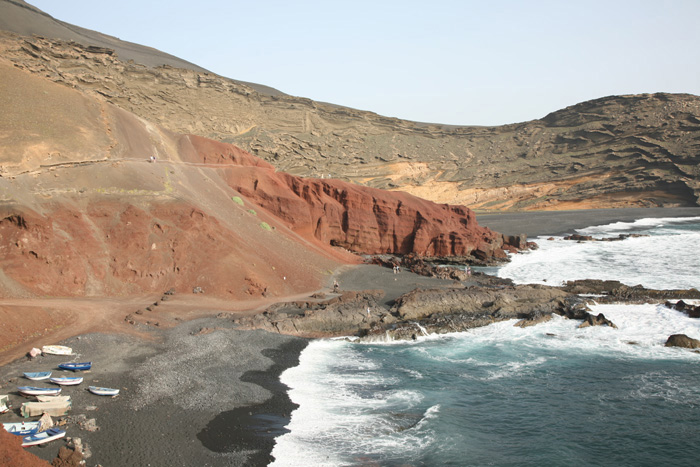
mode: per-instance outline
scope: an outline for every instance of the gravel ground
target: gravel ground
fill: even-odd
[[[90,334],[72,338],[62,343],[74,348],[75,356],[44,356],[31,361],[23,358],[0,368],[0,393],[9,393],[16,412],[3,415],[2,422],[19,420],[18,410],[24,399],[15,391],[18,385],[52,386],[50,384],[30,382],[22,377],[22,372],[51,370],[58,374],[56,366],[65,361],[93,361],[93,369],[82,374],[86,380],[79,386],[64,388],[63,393],[72,396],[73,406],[65,428],[69,437],[80,437],[93,452],[86,465],[125,466],[214,466],[267,465],[275,434],[280,434],[294,406],[286,396],[286,388],[278,380],[281,371],[297,364],[299,354],[306,344],[306,340],[258,331],[237,331],[228,320],[208,318],[185,323],[173,329],[151,331],[152,340],[123,335]],[[30,447],[30,452],[46,460],[53,460],[63,442],[56,441],[43,447]],[[121,394],[114,398],[94,396],[86,390],[89,385],[120,388]],[[77,422],[84,415],[86,420],[93,419],[98,431],[88,431]]]

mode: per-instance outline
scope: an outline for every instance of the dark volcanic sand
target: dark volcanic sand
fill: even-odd
[[[81,385],[63,388],[63,394],[72,396],[73,404],[70,417],[84,415],[89,419],[94,418],[100,430],[93,432],[83,430],[73,421],[64,426],[68,437],[78,437],[88,444],[93,452],[86,465],[123,466],[205,466],[268,465],[274,440],[271,435],[281,433],[294,407],[278,377],[283,370],[297,364],[300,352],[306,346],[307,340],[259,331],[237,331],[230,320],[209,318],[183,324],[173,329],[153,332],[157,340],[150,341],[122,335],[89,334],[64,341],[78,354],[72,357],[44,356],[32,361],[23,358],[0,368],[0,393],[9,393],[16,413],[2,415],[3,422],[19,420],[18,409],[25,400],[15,391],[18,385],[53,386],[42,382],[31,383],[20,375],[26,371],[56,370],[57,364],[66,361],[93,361],[93,370],[82,374],[86,379]],[[57,440],[43,447],[28,447],[30,452],[49,461],[55,457],[63,441]],[[121,388],[121,394],[115,398],[94,396],[86,390],[89,385]],[[212,331],[194,336],[202,327]]]

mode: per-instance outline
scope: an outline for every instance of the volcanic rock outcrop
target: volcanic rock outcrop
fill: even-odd
[[[433,289],[416,289],[399,297],[389,309],[380,303],[383,295],[381,291],[344,292],[339,296],[324,301],[284,303],[268,308],[265,313],[241,319],[236,322],[243,328],[253,328],[307,337],[348,336],[357,336],[363,341],[410,340],[423,335],[459,332],[497,322],[516,318],[521,320],[514,325],[523,327],[547,321],[555,314],[582,321],[581,327],[604,325],[616,328],[615,324],[605,318],[602,314],[592,315],[584,299],[555,287],[536,285],[503,285],[501,280],[493,280],[485,275],[477,279],[481,286],[465,288],[459,285]]]
[[[474,212],[461,206],[440,205],[400,192],[389,192],[330,179],[307,179],[275,171],[274,167],[230,145],[192,136],[188,139],[205,163],[224,163],[228,161],[235,164],[223,169],[222,177],[228,185],[251,202],[260,206],[284,222],[299,235],[358,253],[367,254],[413,254],[436,257],[463,256],[488,259],[506,259],[504,249],[517,249],[506,242],[509,238],[478,225]]]

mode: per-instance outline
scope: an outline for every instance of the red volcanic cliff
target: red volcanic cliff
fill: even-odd
[[[334,180],[305,179],[277,172],[272,166],[232,145],[193,136],[177,136],[177,153],[157,164],[123,162],[81,180],[89,187],[82,192],[32,206],[6,205],[0,218],[0,268],[0,295],[105,296],[137,294],[174,288],[182,292],[200,285],[210,294],[238,299],[253,296],[280,296],[317,284],[336,261],[353,261],[333,246],[361,254],[415,254],[423,256],[469,256],[481,260],[505,257],[504,249],[512,249],[501,235],[478,225],[473,212],[461,206],[439,205],[401,192],[387,192]],[[165,187],[164,191],[120,190],[118,194],[107,194],[86,184],[106,174],[113,180],[122,177],[143,178],[142,186],[160,177]],[[239,195],[247,198],[243,204],[231,200]]]
[[[189,135],[188,142],[201,161],[234,165],[223,171],[222,175],[229,186],[285,222],[293,230],[299,234],[327,245],[339,246],[354,252],[366,254],[415,254],[423,256],[473,256],[480,259],[505,257],[504,249],[514,249],[502,235],[478,225],[474,213],[465,207],[433,203],[402,192],[391,192],[356,185],[336,180],[306,179],[278,172],[270,165],[236,147]]]

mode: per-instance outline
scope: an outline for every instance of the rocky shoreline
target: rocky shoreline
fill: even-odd
[[[373,257],[372,262],[387,265],[385,272],[374,270],[372,275],[393,274],[396,279],[407,274],[418,274],[442,281],[388,298],[383,289],[345,290],[339,287],[333,294],[315,296],[313,300],[279,303],[267,308],[263,313],[235,320],[235,324],[244,329],[261,329],[282,334],[313,338],[345,336],[361,342],[380,342],[415,339],[423,335],[459,332],[505,320],[518,319],[517,326],[528,326],[549,320],[554,314],[582,321],[581,327],[599,325],[616,326],[602,314],[593,315],[588,305],[593,300],[598,303],[663,303],[694,316],[698,307],[686,306],[680,299],[700,299],[700,291],[695,289],[681,290],[654,290],[639,286],[628,286],[616,281],[587,280],[569,281],[562,286],[532,285],[516,285],[512,281],[479,273],[469,273],[462,267],[438,266],[410,257],[388,259]],[[397,273],[393,268],[394,263],[404,270]],[[669,300],[677,300],[678,306]]]

